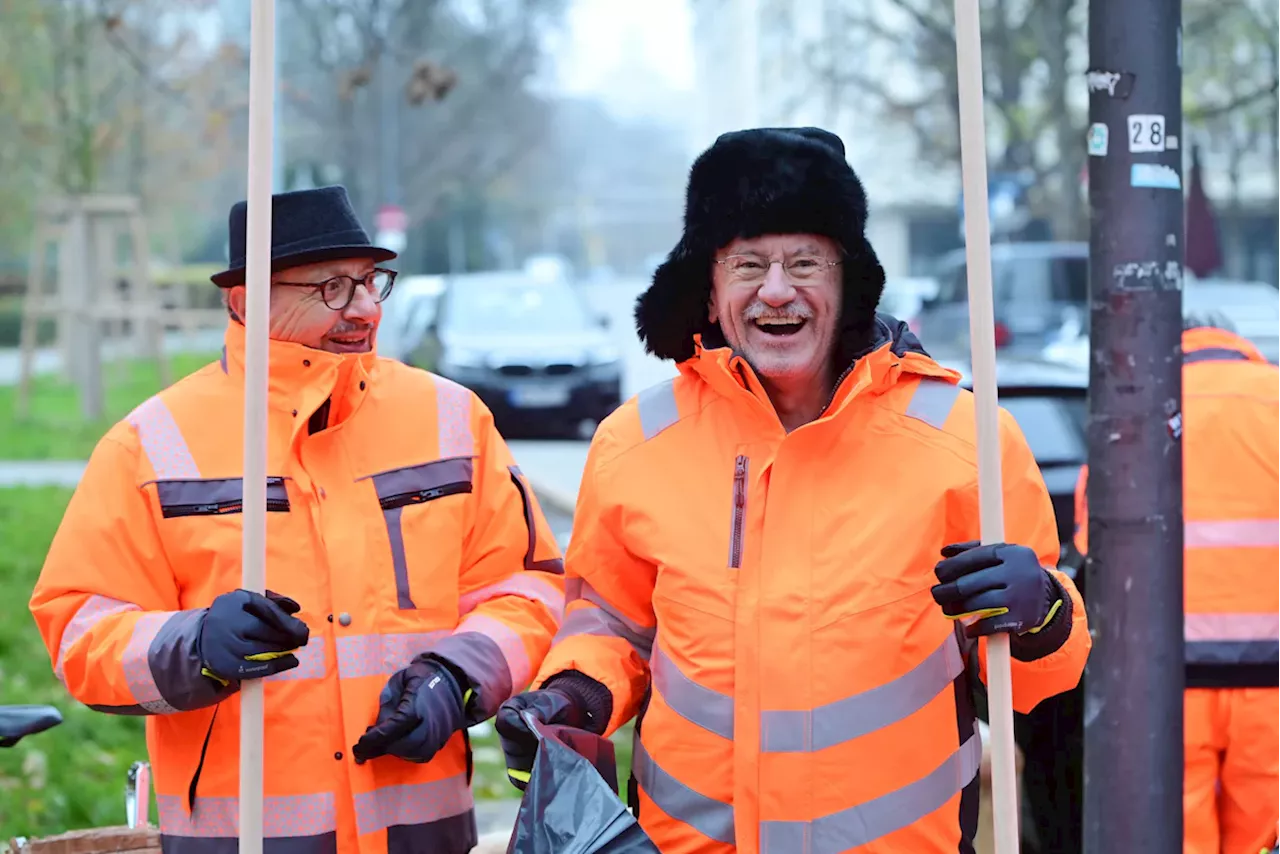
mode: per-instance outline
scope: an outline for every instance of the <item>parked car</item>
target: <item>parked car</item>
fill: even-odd
[[[1003,353],[1037,356],[1043,348],[1087,319],[1089,245],[1085,242],[997,243],[991,246],[992,275],[996,347]],[[937,296],[925,300],[918,317],[919,336],[932,351],[943,357],[966,358],[970,347],[967,262],[964,248],[943,255],[934,271],[938,284]]]
[[[1008,411],[1020,427],[1038,464],[1053,505],[1060,546],[1060,562],[1068,562],[1075,551],[1072,541],[1074,532],[1074,491],[1081,467],[1087,460],[1086,438],[1088,375],[1086,370],[1033,358],[1002,356],[997,361],[997,395],[1000,406]],[[962,386],[972,389],[972,376],[967,362],[940,359],[940,363],[963,373]]]
[[[588,439],[597,424],[621,403],[622,358],[606,337],[607,320],[594,314],[579,291],[562,277],[532,276],[520,270],[449,276],[431,323],[408,362],[455,381],[475,392],[493,412],[504,435],[550,432]]]
[[[399,279],[391,295],[383,304],[383,314],[377,337],[377,347],[379,355],[402,361],[418,347],[435,314],[436,302],[445,285],[444,277],[432,275],[413,275]]]
[[[1184,283],[1183,298],[1183,313],[1216,313],[1224,318],[1236,333],[1252,342],[1272,364],[1280,363],[1280,291],[1270,284],[1263,282],[1211,278],[1205,279],[1188,278]]]
[[[1272,364],[1280,363],[1280,292],[1273,286],[1263,282],[1216,279],[1195,279],[1188,276],[1183,285],[1183,316],[1194,315],[1213,321],[1222,320],[1233,331],[1252,342]],[[1041,354],[1044,359],[1086,370],[1089,363],[1088,316],[1080,325],[1045,347]]]

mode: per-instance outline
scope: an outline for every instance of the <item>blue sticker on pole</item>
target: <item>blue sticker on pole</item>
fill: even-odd
[[[1176,170],[1171,167],[1162,164],[1148,163],[1132,163],[1131,168],[1131,186],[1137,188],[1148,188],[1181,190],[1180,178]]]

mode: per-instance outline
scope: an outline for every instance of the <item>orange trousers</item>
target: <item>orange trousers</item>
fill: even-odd
[[[1280,690],[1273,688],[1233,688],[1207,689],[1193,688],[1185,691],[1184,850],[1184,854],[1258,854],[1275,844],[1280,813]]]

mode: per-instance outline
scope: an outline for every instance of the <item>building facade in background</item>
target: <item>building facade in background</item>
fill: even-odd
[[[884,0],[689,0],[693,15],[698,125],[691,140],[691,156],[703,150],[720,133],[742,127],[816,125],[835,131],[845,142],[849,161],[864,181],[870,201],[869,235],[890,279],[930,274],[936,258],[962,245],[961,179],[958,164],[930,167],[919,154],[919,139],[906,116],[887,121],[877,100],[860,91],[855,78],[867,74],[905,103],[921,95],[920,74],[899,41],[848,32],[846,13],[851,10],[875,20],[878,29],[889,34],[909,25],[899,7]],[[1217,218],[1224,263],[1217,276],[1277,283],[1277,148],[1274,134],[1246,152],[1202,147],[1205,185]],[[993,234],[1000,240],[1002,219],[1021,193],[1013,176],[1001,175],[991,165]],[[1071,87],[1068,100],[1072,109],[1086,115],[1088,91],[1081,75],[1080,85]],[[1076,188],[1081,195],[1083,216],[1087,216],[1087,179],[1082,170]],[[1068,63],[1073,68],[1087,68],[1087,57],[1077,50]],[[840,48],[819,56],[834,32],[839,32]],[[1189,176],[1190,144],[1197,130],[1189,126],[1184,151]]]

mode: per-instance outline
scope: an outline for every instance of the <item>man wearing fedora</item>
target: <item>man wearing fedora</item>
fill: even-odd
[[[238,809],[239,686],[247,679],[265,680],[264,826],[266,854],[467,852],[476,842],[466,727],[493,716],[500,704],[528,685],[560,623],[563,607],[562,561],[538,504],[485,406],[463,386],[375,355],[378,321],[397,274],[381,266],[396,254],[370,244],[341,186],[280,194],[273,198],[269,363],[266,596],[238,589],[241,573],[246,207],[242,201],[230,211],[231,268],[212,278],[225,293],[230,315],[222,358],[142,403],[99,442],[60,525],[30,603],[59,677],[76,700],[107,713],[145,716],[163,848],[181,854],[213,854],[235,850]]]
[[[643,829],[663,852],[972,854],[978,814],[981,750],[974,693],[985,681],[987,637],[1000,631],[1010,637],[1014,707],[1022,712],[1078,683],[1090,645],[1082,602],[1070,579],[1054,569],[1059,547],[1051,502],[1027,443],[1006,411],[998,419],[1009,543],[980,545],[973,399],[898,320],[875,313],[886,277],[864,233],[868,202],[838,136],[810,127],[725,133],[694,163],[689,177],[684,234],[636,305],[637,330],[651,354],[676,362],[679,375],[624,404],[599,427],[588,452],[566,564],[565,620],[529,691],[503,704],[496,721],[513,781],[527,781],[538,747],[523,714],[608,735],[634,717],[636,737],[628,796]]]

